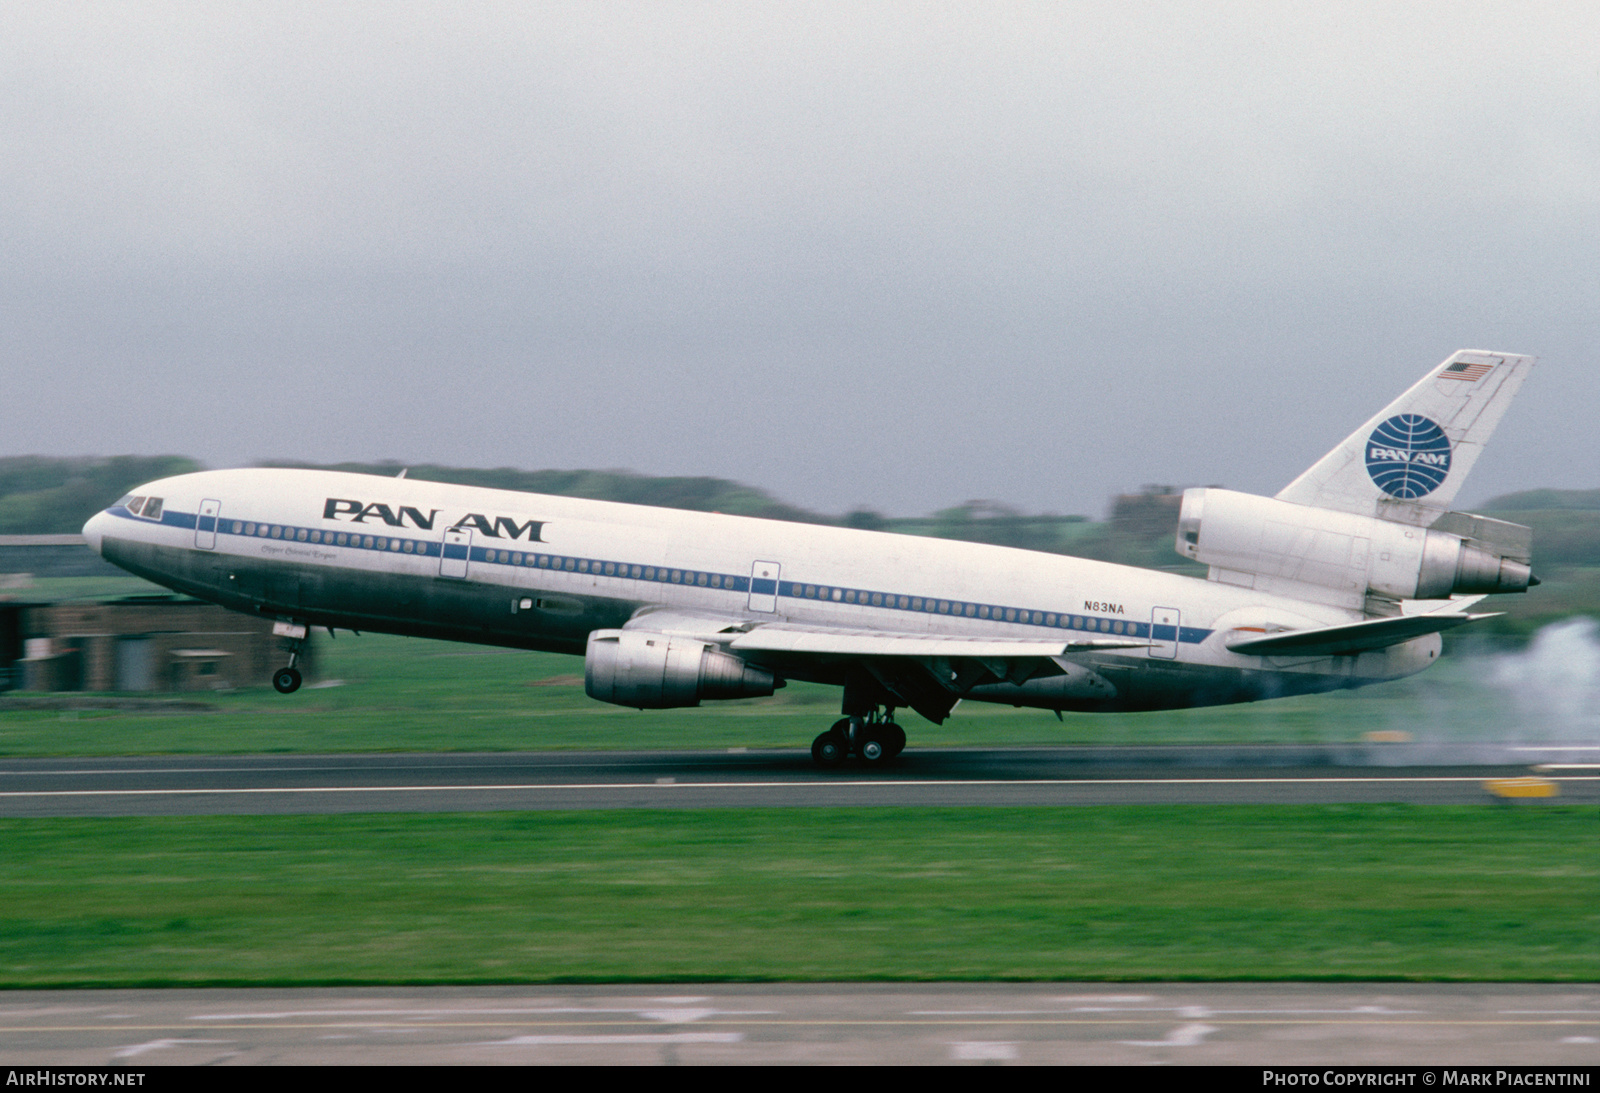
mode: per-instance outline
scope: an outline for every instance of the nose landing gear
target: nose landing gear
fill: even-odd
[[[274,625],[274,634],[288,639],[289,661],[287,666],[276,671],[272,678],[272,684],[279,693],[289,694],[299,689],[302,683],[302,675],[296,665],[308,634],[308,627],[302,623],[290,623],[280,622]]]
[[[815,739],[812,746],[812,758],[818,765],[827,768],[837,767],[853,754],[872,766],[885,764],[897,757],[903,750],[907,741],[906,733],[893,719],[893,712],[892,708],[883,712],[875,709],[868,713],[844,717]]]

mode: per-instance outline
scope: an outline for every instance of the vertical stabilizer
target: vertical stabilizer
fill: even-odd
[[[1278,500],[1427,527],[1447,510],[1533,364],[1535,357],[1463,349],[1451,356],[1276,495]]]

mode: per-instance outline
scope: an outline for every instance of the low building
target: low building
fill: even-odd
[[[49,603],[0,602],[0,686],[32,691],[169,692],[222,690],[267,684],[273,671],[289,661],[286,642],[272,633],[274,620],[237,613],[197,600],[174,595],[143,595],[96,601]],[[300,653],[299,666],[308,679],[312,677],[311,645]]]
[[[125,573],[89,549],[83,536],[79,534],[0,535],[0,574],[29,574],[40,577],[123,577]]]

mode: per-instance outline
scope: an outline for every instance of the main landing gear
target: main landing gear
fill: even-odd
[[[844,717],[815,739],[812,746],[812,757],[820,767],[836,767],[852,754],[873,765],[887,763],[899,755],[907,744],[906,732],[893,721],[893,708],[885,712],[876,711]]]

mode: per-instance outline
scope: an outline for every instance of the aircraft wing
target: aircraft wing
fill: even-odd
[[[1466,613],[1458,603],[1431,612],[1368,620],[1335,626],[1286,631],[1258,636],[1261,631],[1239,630],[1226,643],[1230,651],[1247,655],[1296,656],[1348,655],[1381,649],[1432,633],[1436,633],[1500,613]]]
[[[644,610],[624,627],[684,636],[719,645],[736,654],[766,654],[762,659],[793,663],[807,661],[854,664],[894,698],[894,704],[909,707],[935,723],[941,723],[960,698],[976,687],[997,683],[1021,684],[1030,680],[1065,675],[1076,680],[1094,678],[1093,673],[1064,658],[1068,653],[1149,647],[1149,640],[1129,638],[1015,638],[971,637],[759,621],[666,609]]]
[[[811,654],[844,657],[982,658],[995,659],[1053,657],[1076,651],[1148,647],[1149,641],[1128,639],[1095,639],[1073,640],[1049,639],[975,638],[887,631],[795,626],[788,624],[763,624],[735,638],[728,644],[732,650]]]
[[[1081,666],[1065,659],[1067,652],[1148,647],[1149,641],[1132,639],[984,638],[809,626],[777,623],[756,626],[728,642],[731,651],[767,654],[782,659],[806,658],[855,662],[901,705],[908,706],[935,723],[941,723],[960,698],[976,687],[996,683],[1022,684],[1031,680],[1064,675],[1099,680]]]

